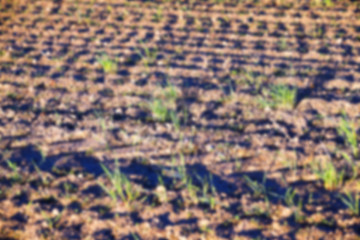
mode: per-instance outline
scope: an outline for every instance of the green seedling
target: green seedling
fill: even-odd
[[[347,120],[346,119],[344,116],[340,121],[340,124],[337,130],[339,134],[340,135],[344,137],[347,144],[351,147],[354,157],[357,158],[359,154],[359,150],[358,145],[356,128],[354,123]]]
[[[350,166],[352,168],[353,174],[352,178],[353,180],[357,178],[358,174],[358,168],[354,161],[353,161],[352,157],[347,154],[348,153],[343,152],[341,153],[343,157],[347,162]]]
[[[288,46],[285,38],[283,38],[278,42],[277,46],[278,44],[278,49],[281,51],[286,51],[288,48]]]
[[[318,7],[322,6],[327,7],[333,7],[334,5],[333,0],[312,0],[312,5],[316,5],[314,6]]]
[[[258,181],[253,180],[247,176],[244,176],[244,180],[245,180],[247,185],[253,192],[255,198],[256,198],[267,195],[266,194],[266,189],[264,184],[265,184],[266,179],[264,176],[262,184],[257,182]]]
[[[119,164],[117,159],[115,159],[115,169],[113,173],[107,168],[102,164],[101,165],[102,168],[108,178],[112,184],[112,186],[110,187],[106,187],[103,183],[99,182],[98,183],[103,190],[111,197],[114,202],[117,202],[119,196],[123,202],[127,205],[136,200],[140,197],[141,192],[135,188],[127,177],[122,173],[121,172],[119,168]]]
[[[152,65],[156,63],[156,59],[157,59],[158,52],[157,48],[150,48],[143,43],[141,43],[143,50],[142,52],[141,49],[137,49],[137,53],[141,56],[142,60],[142,61],[144,65],[147,70],[148,73],[149,71],[149,65]]]
[[[171,103],[169,104],[175,104],[178,97],[177,90],[176,92],[176,87],[172,84],[168,84],[168,86],[164,89],[163,94],[165,99]]]
[[[162,122],[168,121],[167,120],[169,116],[169,112],[167,108],[164,104],[162,100],[158,99],[154,99],[152,103],[150,103],[149,107],[152,113],[153,118]]]
[[[174,126],[177,131],[180,129],[180,121],[175,111],[176,110],[169,110],[171,109],[175,109],[176,107],[176,101],[178,96],[174,85],[168,85],[162,92],[160,98],[157,98],[152,101],[149,106],[150,109],[154,118],[157,120],[164,122],[170,119],[171,119],[172,122]]]
[[[186,188],[192,203],[193,203],[197,204],[199,201],[197,194],[199,190],[199,188],[195,185],[193,184],[192,179],[193,178],[188,177],[186,183]]]
[[[280,107],[282,107],[286,109],[292,109],[294,106],[296,98],[297,91],[296,89],[292,89],[285,85],[273,85],[270,89],[270,90],[269,94],[272,100],[272,104],[275,108]]]
[[[213,186],[212,176],[211,174],[209,178],[204,178],[203,180],[200,176],[196,175],[198,179],[201,183],[202,187],[202,196],[199,200],[203,203],[209,204],[211,210],[215,209],[216,203],[216,197],[215,199],[216,193],[216,189],[214,185]],[[210,190],[210,195],[209,193]]]
[[[163,17],[162,8],[159,7],[154,15],[153,14],[152,21],[159,23],[157,22],[160,22]]]
[[[255,198],[264,197],[265,199],[265,201],[268,197],[268,195],[271,195],[275,197],[280,197],[275,193],[273,192],[268,190],[266,187],[266,175],[264,175],[261,183],[257,182],[256,180],[252,180],[252,179],[245,175],[244,178],[245,181],[247,185],[253,192]]]
[[[359,197],[358,193],[357,195],[356,193],[354,198],[350,192],[348,192],[344,195],[346,196],[341,195],[339,196],[342,202],[346,205],[353,215],[359,215],[360,213]]]
[[[137,233],[131,232],[131,235],[134,240],[140,240],[141,239]]]
[[[241,70],[238,72],[242,73],[241,78],[241,80],[245,82],[245,84],[246,84],[253,87],[255,92],[258,93],[261,87],[262,83],[264,80],[263,76],[256,76],[254,72],[252,71],[241,71]],[[239,71],[234,71],[233,74],[234,74]]]
[[[179,132],[180,130],[180,119],[177,115],[175,111],[170,111],[170,117],[175,130],[177,131],[175,132]]]
[[[298,223],[302,223],[306,221],[306,219],[303,213],[302,214],[303,205],[303,201],[300,197],[298,204],[297,203],[297,207],[294,214],[295,218],[295,221]]]
[[[32,162],[37,173],[41,180],[43,185],[46,186],[48,186],[50,184],[47,178],[42,174],[40,169],[33,160]]]
[[[286,202],[287,206],[291,207],[295,206],[295,204],[294,199],[296,195],[296,191],[294,189],[290,188],[288,188],[285,194],[284,198],[285,204]]]
[[[19,181],[21,179],[21,175],[19,174],[19,170],[17,165],[11,161],[9,160],[6,161],[8,166],[12,171],[12,179],[15,181]]]
[[[187,170],[186,168],[185,159],[183,154],[179,154],[179,158],[180,162],[176,168],[176,174],[180,180],[180,183],[184,185],[188,182]],[[175,159],[176,161],[175,157],[173,157],[172,162],[174,167],[176,166]]]
[[[62,215],[62,212],[58,214],[54,217],[49,216],[49,215],[45,213],[47,212],[41,211],[41,214],[45,220],[50,230],[52,230],[56,228],[58,223],[59,223],[60,219]]]
[[[342,185],[345,172],[344,170],[338,171],[332,162],[328,161],[324,164],[319,163],[321,162],[313,162],[311,166],[313,172],[317,177],[321,179],[324,185],[324,188],[328,190],[333,190],[341,186]]]
[[[108,57],[108,56],[105,55],[100,58],[97,59],[98,62],[101,66],[105,73],[115,73],[117,70],[117,63]]]

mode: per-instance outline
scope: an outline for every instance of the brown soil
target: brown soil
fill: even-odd
[[[356,140],[360,113],[360,58],[360,9],[354,1],[283,1],[272,0],[216,1],[186,1],[16,0],[12,1],[0,0],[0,239],[325,239],[360,239],[360,214],[345,204],[348,192],[357,202],[359,189],[357,142],[352,146],[339,129],[343,121],[353,124]],[[140,194],[127,202],[118,195],[115,202],[100,185],[113,188],[102,167],[115,171],[117,158],[121,171],[131,182],[131,190]],[[293,102],[277,103],[271,93],[274,86],[286,86],[297,93]],[[170,112],[163,120],[152,109],[157,100]],[[326,169],[328,163],[335,168],[326,175],[338,181],[328,183],[315,172]]]

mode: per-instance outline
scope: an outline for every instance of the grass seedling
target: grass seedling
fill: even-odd
[[[142,58],[142,61],[144,65],[147,70],[148,73],[149,71],[149,65],[151,65],[155,64],[157,57],[157,48],[151,48],[147,47],[143,42],[142,45],[143,51],[140,50],[142,49],[138,49],[137,52]]]
[[[52,217],[47,214],[45,213],[47,212],[41,211],[41,214],[45,220],[50,230],[52,230],[56,228],[59,221],[62,215],[62,212],[57,214],[55,217]]]
[[[302,223],[306,221],[305,217],[302,212],[303,204],[303,200],[301,199],[299,199],[299,203],[298,201],[297,207],[294,214],[295,218],[295,221],[298,223]]]
[[[295,204],[294,199],[296,195],[296,191],[294,189],[290,188],[288,188],[285,194],[284,198],[285,204],[286,202],[287,206],[291,207],[295,206]]]
[[[347,120],[346,120],[344,116],[340,121],[340,122],[339,126],[337,130],[339,134],[340,135],[344,137],[347,144],[351,147],[354,157],[357,158],[359,154],[359,150],[358,146],[357,135],[355,125],[354,123]]]
[[[115,169],[113,173],[107,168],[102,164],[101,165],[102,168],[108,178],[112,184],[111,188],[105,186],[103,183],[99,182],[98,183],[103,190],[111,197],[114,202],[117,202],[118,198],[119,195],[121,199],[126,205],[127,205],[139,198],[140,194],[140,191],[133,187],[132,184],[128,178],[122,173],[121,172],[119,168],[119,164],[117,159],[115,159]]]
[[[135,233],[131,232],[131,235],[134,240],[140,240],[141,239],[137,233]]]
[[[266,200],[268,199],[268,195],[272,195],[274,197],[278,197],[278,195],[277,194],[273,192],[268,190],[266,187],[266,175],[264,175],[261,183],[257,182],[256,180],[252,180],[252,179],[245,175],[244,178],[245,181],[247,185],[253,192],[255,198],[264,197],[265,201]]]
[[[359,197],[358,193],[357,195],[356,193],[354,198],[350,192],[347,192],[344,197],[341,195],[339,196],[342,202],[346,205],[353,215],[359,215],[360,213]]]
[[[175,130],[177,131],[175,132],[179,132],[180,130],[180,120],[175,111],[170,111],[170,117]]]
[[[42,183],[44,186],[48,186],[49,185],[49,181],[47,180],[46,176],[44,176],[41,172],[40,168],[38,167],[34,161],[32,161],[35,169],[42,182]]]
[[[164,104],[162,100],[158,99],[154,99],[152,103],[150,103],[149,107],[152,113],[152,115],[154,119],[159,121],[164,122],[168,119],[169,115],[168,109],[167,108]]]
[[[104,55],[102,57],[97,59],[98,62],[101,66],[105,73],[115,73],[117,70],[117,66],[116,62],[109,58],[108,56]]]
[[[185,159],[183,154],[179,154],[180,165],[179,163],[177,167],[176,166],[176,171],[177,175],[180,180],[181,184],[186,184],[188,182],[188,178],[186,168]],[[173,166],[175,166],[175,158],[173,158]]]
[[[19,174],[19,170],[17,165],[11,161],[9,160],[6,161],[8,166],[12,171],[12,175],[11,178],[15,181],[19,181],[21,179],[21,175]]]
[[[296,98],[297,90],[281,84],[282,85],[273,85],[270,89],[270,90],[269,94],[272,100],[272,104],[275,108],[280,107],[282,107],[288,109],[292,109],[294,106]]]
[[[197,177],[201,183],[202,185],[202,196],[199,200],[203,203],[209,204],[210,209],[215,209],[216,201],[215,197],[216,195],[216,189],[214,185],[213,186],[212,175],[207,179],[207,178],[202,179],[201,177],[197,175]],[[210,190],[210,195],[209,193]]]
[[[321,179],[324,184],[324,188],[328,190],[333,190],[341,186],[342,185],[345,172],[346,171],[342,170],[339,172],[338,171],[332,162],[328,161],[324,164],[319,163],[321,162],[316,162],[312,163],[311,168],[312,166],[312,170],[317,177]]]
[[[173,105],[175,104],[178,97],[177,90],[176,92],[176,87],[174,85],[170,84],[168,84],[168,86],[164,89],[163,93],[164,97],[169,103]]]
[[[288,46],[285,38],[280,38],[282,39],[278,42],[277,46],[280,51],[286,51],[288,48]]]
[[[149,107],[152,113],[153,117],[157,120],[164,122],[170,119],[171,119],[172,122],[174,126],[177,131],[180,129],[180,121],[175,111],[176,107],[176,102],[178,95],[176,89],[174,85],[169,84],[161,93],[159,98],[154,99],[150,104]],[[174,109],[175,110],[170,110],[170,109]]]
[[[163,17],[162,8],[159,7],[154,15],[153,14],[152,21],[157,23],[160,22],[160,21]]]
[[[344,159],[345,159],[352,169],[353,173],[352,179],[355,180],[358,175],[358,168],[354,161],[353,160],[347,153],[343,152],[342,151],[342,155]]]
[[[191,202],[195,204],[198,204],[199,200],[197,194],[199,190],[199,188],[195,185],[193,184],[192,179],[192,178],[188,177],[186,181],[186,188],[190,198]]]

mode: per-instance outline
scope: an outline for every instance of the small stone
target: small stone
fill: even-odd
[[[166,188],[163,185],[159,185],[159,187],[158,185],[155,191],[157,196],[160,203],[164,203],[167,202],[167,192]]]

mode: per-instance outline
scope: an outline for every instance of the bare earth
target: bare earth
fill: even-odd
[[[358,135],[360,108],[360,6],[354,1],[284,1],[278,0],[208,1],[12,0],[0,0],[0,239],[309,239],[360,239],[360,232]],[[105,173],[106,169],[121,176],[118,191]],[[279,89],[287,91],[284,97]]]

